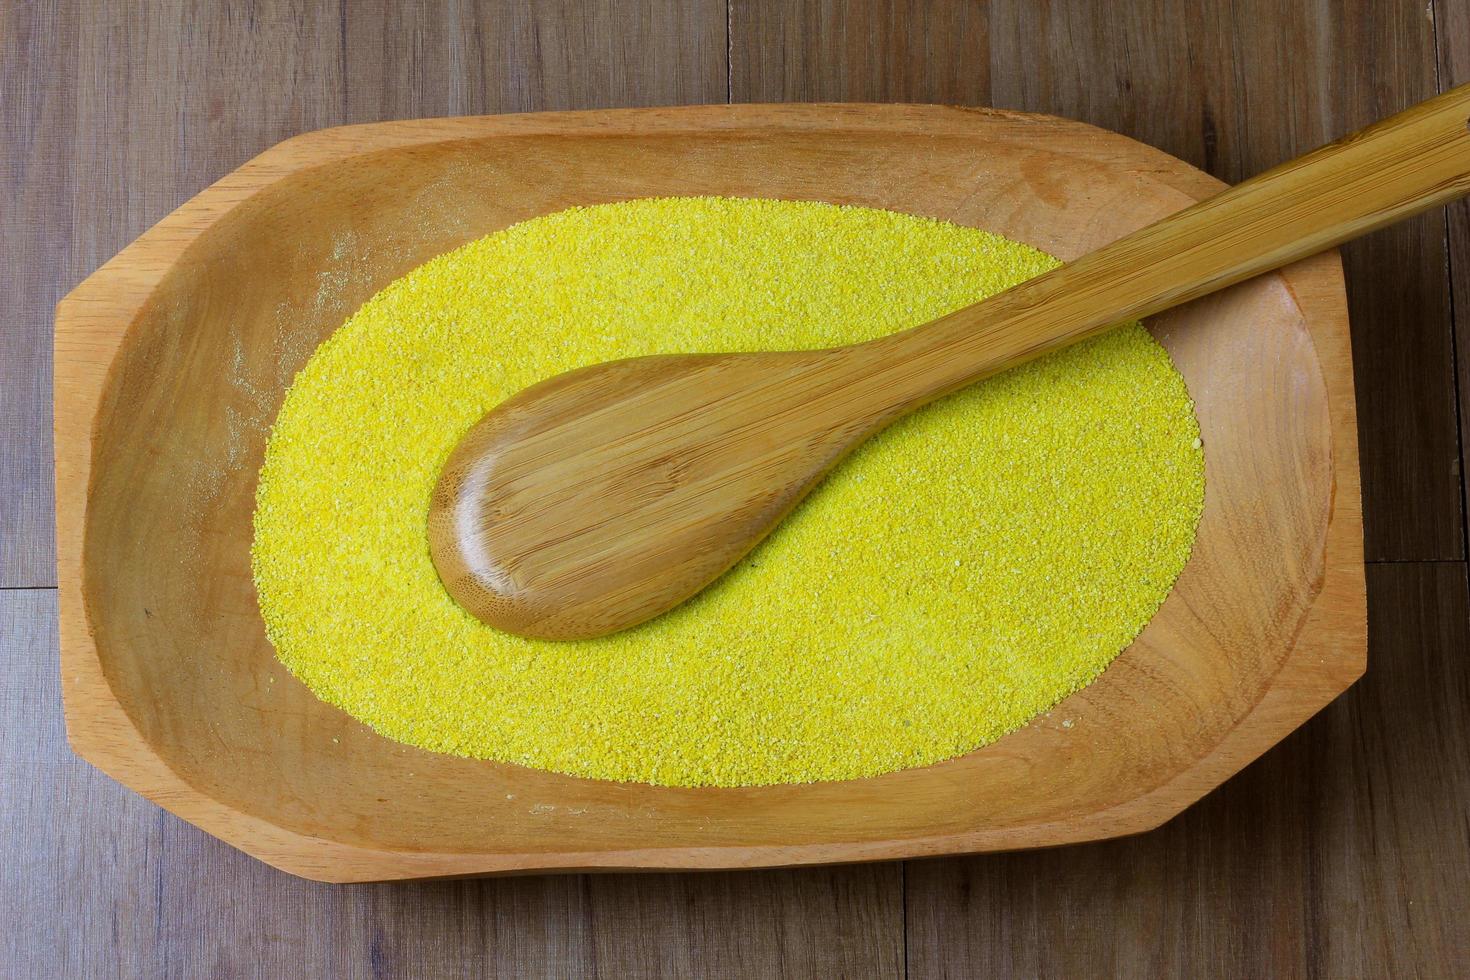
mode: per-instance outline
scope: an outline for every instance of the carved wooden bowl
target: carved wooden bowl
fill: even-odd
[[[1365,613],[1353,390],[1342,274],[1330,253],[1152,320],[1151,328],[1169,350],[1196,400],[1206,448],[1207,500],[1194,554],[1158,615],[1097,682],[1001,741],[947,763],[857,781],[744,789],[682,789],[608,783],[431,753],[386,740],[314,696],[278,666],[264,633],[249,568],[253,495],[266,435],[290,380],[318,343],[379,288],[429,258],[508,224],[565,207],[647,196],[708,194],[813,199],[893,209],[975,225],[1070,259],[1213,192],[1219,183],[1157,150],[1075,122],[1012,113],[906,106],[725,106],[413,121],[323,130],[279,144],[179,208],[75,289],[57,309],[55,389],[63,682],[69,738],[78,753],[142,795],[260,859],[301,876],[342,881],[564,869],[747,867],[877,859],[1051,845],[1139,832],[1165,821],[1235,772],[1343,691],[1365,667]]]

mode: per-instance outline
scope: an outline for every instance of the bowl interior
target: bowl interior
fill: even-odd
[[[385,849],[524,854],[757,845],[793,846],[907,840],[1040,828],[1038,842],[1067,839],[1066,822],[1147,795],[1203,761],[1264,699],[1320,588],[1334,487],[1332,430],[1324,376],[1300,302],[1282,275],[1267,276],[1156,319],[1151,325],[1190,385],[1206,442],[1207,503],[1194,554],[1160,613],[1097,682],[1004,740],[946,764],[847,783],[717,790],[617,785],[429,753],[388,741],[316,698],[278,664],[263,632],[249,568],[253,495],[266,436],[287,385],[317,345],[378,288],[429,258],[510,223],[568,206],[655,195],[717,194],[813,199],[894,209],[983,227],[1070,259],[1183,206],[1209,184],[1178,161],[1073,124],[993,115],[919,134],[836,124],[784,134],[725,127],[579,132],[494,131],[477,138],[424,139],[291,172],[243,201],[201,233],[163,277],[131,324],[109,373],[94,428],[82,579],[97,655],[114,694],[151,748],[189,785],[227,805],[299,834]]]

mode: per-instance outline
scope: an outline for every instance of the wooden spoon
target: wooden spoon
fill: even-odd
[[[821,351],[653,356],[605,363],[559,375],[516,394],[477,422],[450,456],[431,500],[428,542],[445,588],[470,612],[491,625],[526,636],[556,639],[588,638],[633,626],[688,599],[745,555],[855,446],[902,415],[961,387],[1116,324],[1150,315],[1334,246],[1343,241],[1470,192],[1470,90],[1467,84],[1217,195],[1008,291],[912,330],[858,345]]]

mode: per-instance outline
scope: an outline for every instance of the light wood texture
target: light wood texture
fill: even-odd
[[[281,144],[180,209],[74,291],[57,311],[58,446],[63,679],[70,739],[82,755],[150,798],[255,855],[300,874],[340,880],[585,867],[724,867],[850,860],[1050,844],[1134,832],[1158,824],[1242,766],[1341,691],[1362,670],[1364,625],[1351,388],[1339,273],[1329,254],[1159,318],[1153,326],[1191,385],[1209,445],[1206,511],[1195,554],[1159,615],[1099,681],[1029,727],[952,763],[853,782],[730,791],[614,785],[439,755],[389,743],[314,698],[278,666],[260,625],[248,568],[253,485],[267,425],[294,370],[358,302],[425,258],[517,219],[573,204],[655,194],[708,193],[811,197],[889,207],[982,225],[1072,259],[1219,187],[1163,154],[1085,126],[1009,114],[912,107],[737,107],[426,121],[324,131]]]
[[[899,417],[956,389],[1125,321],[1147,317],[1470,193],[1470,90],[1453,90],[1271,171],[991,298],[895,336],[827,351],[653,356],[594,365],[534,384],[485,415],[453,450],[433,494],[428,521],[429,546],[444,586],[471,613],[493,626],[530,637],[561,640],[590,638],[635,626],[687,600],[747,555],[851,449]]]

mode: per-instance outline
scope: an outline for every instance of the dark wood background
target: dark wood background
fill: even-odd
[[[1470,77],[1470,0],[857,0],[452,0],[415,9],[386,0],[181,3],[0,0],[0,731],[0,976],[67,976],[809,975],[818,976],[1443,976],[1470,973],[1470,686],[1462,425],[1470,393],[1470,209],[1462,203],[1346,247],[1361,426],[1371,638],[1369,675],[1350,692],[1202,803],[1156,832],[1122,841],[1011,855],[756,873],[544,877],[409,885],[321,886],[274,872],[135,797],[71,756],[65,746],[57,683],[50,418],[50,313],[61,294],[188,196],[276,141],[315,127],[392,118],[589,107],[731,101],[850,100],[945,102],[1036,110],[1087,120],[1153,144],[1231,182]]]

